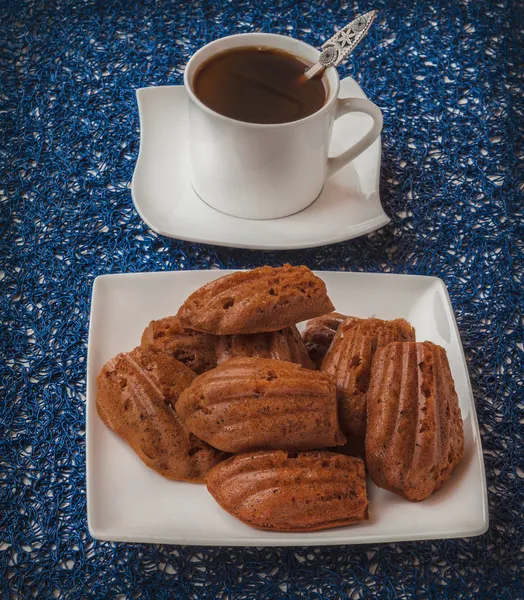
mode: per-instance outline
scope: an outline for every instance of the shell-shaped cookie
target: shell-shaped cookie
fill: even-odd
[[[369,518],[364,464],[361,459],[331,452],[321,451],[292,454],[281,451],[268,451],[238,455],[226,460],[213,469],[207,476],[208,489],[220,506],[238,519],[256,528],[278,531],[304,532],[330,528],[352,524]]]
[[[340,313],[333,312],[326,315],[317,317],[306,322],[306,326],[302,333],[302,338],[308,351],[310,358],[317,368],[320,368],[323,360],[341,324],[348,319],[357,319],[354,317],[349,317]]]
[[[317,371],[305,369],[294,363],[260,358],[237,358],[228,361],[201,375],[180,396],[176,408],[182,422],[187,429],[216,448],[228,452],[242,452],[265,449],[304,450],[343,445],[346,440],[340,430],[337,414],[336,387],[330,377]]]
[[[415,341],[415,331],[411,325],[403,319],[398,319],[389,321],[373,318],[371,319],[350,319],[341,324],[326,355],[322,364],[321,370],[333,376],[337,386],[339,415],[342,431],[347,435],[364,437],[366,429],[366,398],[369,382],[371,363],[377,349],[395,341]]]
[[[97,379],[97,393],[96,404],[98,413],[105,424],[130,445],[145,464],[167,478],[194,482],[203,481],[208,471],[225,458],[225,454],[213,448],[184,429],[174,409],[179,394],[194,380],[195,374],[180,362],[167,355],[139,347],[128,353],[121,353],[105,364]]]
[[[141,345],[156,351],[168,354],[181,362],[198,374],[214,368],[217,364],[215,352],[215,337],[205,333],[185,328],[180,323],[178,317],[171,316],[161,319],[152,321],[144,330],[141,341]]]
[[[313,365],[297,328],[293,325],[282,330],[271,332],[264,332],[255,334],[241,335],[216,336],[216,357],[218,364],[237,357],[245,357],[268,358],[296,363],[311,369]]]
[[[449,477],[462,458],[464,446],[463,423],[449,363],[444,348],[429,342],[413,343],[393,343],[378,351],[373,360],[367,404],[366,461],[372,479],[379,486],[403,496],[412,501],[419,501],[425,499],[441,486]]]
[[[246,334],[283,329],[304,320],[330,312],[334,308],[327,295],[326,287],[323,281],[312,273],[306,266],[285,266],[277,268],[267,266],[244,272],[240,271],[220,278],[205,285],[192,294],[179,309],[178,315],[182,326],[214,334]]]

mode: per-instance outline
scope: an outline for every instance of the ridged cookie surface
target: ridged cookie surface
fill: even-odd
[[[209,334],[185,328],[180,323],[178,317],[171,316],[161,319],[152,321],[143,332],[141,343],[142,347],[148,347],[155,351],[163,352],[182,362],[196,373],[199,374],[215,367],[217,363],[215,349],[215,337]]]
[[[343,445],[345,440],[338,423],[335,385],[329,376],[288,362],[257,358],[235,358],[200,376],[180,396],[176,408],[182,422],[187,429],[216,448],[228,452],[243,452],[251,450],[268,449],[301,450]]]
[[[356,319],[352,318],[341,324],[326,355],[322,364],[321,370],[333,376],[337,386],[337,391],[340,423],[343,432],[348,435],[364,437],[366,429],[366,396],[368,388],[371,363],[376,350],[392,342],[399,341],[415,341],[415,332],[411,325],[403,319],[399,319],[388,321],[374,318],[370,319]]]
[[[463,424],[454,384],[445,350],[431,342],[414,343],[393,343],[379,350],[374,357],[367,402],[366,462],[372,479],[379,486],[403,496],[412,501],[419,501],[428,497],[448,479],[462,457],[464,448]]]
[[[268,358],[298,363],[307,368],[313,368],[308,352],[296,327],[292,326],[278,331],[254,334],[218,336],[182,327],[177,316],[171,316],[161,319],[152,321],[143,332],[141,342],[142,347],[165,353],[182,362],[196,373],[200,374],[229,359],[242,356]]]
[[[317,368],[320,368],[323,360],[341,324],[348,319],[357,319],[335,312],[333,312],[307,321],[306,326],[302,333],[302,338],[308,351],[310,358]]]
[[[104,423],[129,444],[145,464],[167,478],[194,482],[203,481],[208,471],[225,458],[224,454],[211,447],[183,428],[173,407],[179,395],[195,379],[195,374],[178,360],[163,354],[139,347],[128,353],[121,353],[105,364],[97,379],[97,411]]]
[[[245,334],[279,330],[304,320],[331,312],[334,308],[328,297],[325,284],[306,267],[286,265],[278,268],[267,266],[244,272],[237,272],[220,278],[202,287],[192,294],[179,309],[178,315],[182,326],[214,334]]]
[[[347,525],[369,518],[364,464],[361,459],[325,451],[307,452],[292,454],[281,451],[242,454],[231,458],[218,465],[207,476],[208,490],[223,509],[245,523],[257,528],[276,531],[305,532]]]
[[[268,358],[296,363],[308,368],[313,368],[308,352],[295,325],[278,331],[244,335],[238,335],[216,336],[216,359],[218,364],[237,357]]]

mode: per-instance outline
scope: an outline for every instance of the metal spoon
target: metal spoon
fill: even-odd
[[[345,27],[339,31],[322,45],[322,50],[318,62],[305,71],[305,78],[310,79],[330,67],[336,67],[350,54],[366,35],[377,14],[376,9],[359,16]]]

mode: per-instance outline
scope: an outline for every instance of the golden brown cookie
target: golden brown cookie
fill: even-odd
[[[368,505],[364,464],[361,459],[325,451],[308,452],[293,454],[281,451],[267,451],[237,455],[216,466],[207,476],[208,490],[222,508],[243,522],[256,528],[276,531],[305,532],[348,525],[368,519]]]
[[[340,325],[345,321],[349,319],[356,319],[356,317],[349,317],[340,313],[333,312],[326,315],[317,317],[306,322],[306,326],[302,333],[302,338],[308,351],[310,358],[317,368],[320,368],[323,360],[331,344]]]
[[[181,324],[186,327],[218,335],[233,334],[246,334],[283,329],[304,320],[331,312],[334,308],[328,297],[324,282],[313,274],[306,266],[285,266],[277,268],[267,266],[249,271],[240,271],[220,278],[205,285],[192,294],[180,308],[178,314]]]
[[[180,396],[176,408],[182,422],[187,429],[216,448],[228,452],[241,452],[264,449],[305,450],[341,445],[346,441],[340,430],[337,415],[336,387],[330,377],[317,371],[305,369],[294,363],[260,358],[237,358],[228,361],[201,375]]]
[[[367,396],[366,462],[372,479],[379,486],[413,501],[419,501],[428,497],[446,481],[462,458],[464,447],[463,423],[452,376],[445,349],[430,342],[393,343],[377,351],[372,364],[370,385]]]
[[[346,435],[364,437],[366,429],[366,395],[369,383],[370,368],[373,357],[377,349],[395,341],[415,341],[415,331],[409,323],[403,319],[388,321],[377,319],[355,319],[351,318],[343,323],[339,328],[321,366],[322,371],[333,376],[337,386],[337,391],[340,421],[342,430]]]
[[[238,335],[216,336],[216,358],[218,364],[237,357],[270,358],[276,360],[282,360],[299,364],[304,367],[312,369],[313,365],[297,328],[293,325],[282,330],[271,332],[266,332],[248,335]]]
[[[166,353],[183,363],[198,374],[216,367],[215,342],[215,336],[182,327],[177,316],[171,316],[162,319],[151,321],[142,334],[141,345],[150,348],[155,351]]]
[[[183,428],[174,408],[179,395],[195,378],[195,374],[187,367],[172,357],[139,347],[128,353],[119,354],[105,364],[97,379],[97,393],[96,404],[98,413],[105,424],[130,445],[145,464],[167,478],[192,482],[203,481],[208,471],[227,456],[211,447]]]

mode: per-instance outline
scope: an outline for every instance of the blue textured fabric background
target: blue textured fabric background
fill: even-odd
[[[522,164],[524,12],[522,2],[468,0],[381,0],[352,2],[270,0],[174,2],[1,0],[0,5],[0,210],[0,345],[0,599],[62,599],[285,598],[289,599],[448,598],[524,599],[523,537],[523,263]],[[427,274],[441,276],[449,288],[464,345],[479,416],[489,490],[490,528],[488,534],[473,539],[351,547],[280,549],[205,548],[103,543],[92,540],[87,532],[85,478],[85,367],[91,283],[101,273],[254,266],[285,261],[320,269]],[[318,45],[357,13],[379,8],[379,19],[347,68],[384,114],[381,196],[392,223],[378,232],[346,243],[304,251],[265,253],[200,246],[159,237],[145,226],[133,208],[129,188],[139,145],[139,127],[135,97],[137,87],[181,83],[184,64],[198,47],[224,34],[262,30],[292,35]]]

